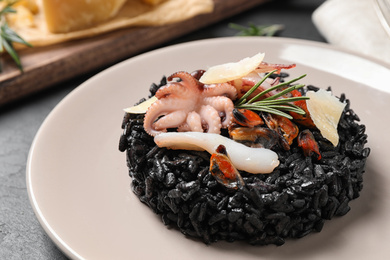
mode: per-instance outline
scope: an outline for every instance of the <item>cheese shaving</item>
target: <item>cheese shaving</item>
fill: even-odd
[[[313,121],[316,126],[320,131],[323,137],[327,139],[335,146],[337,146],[339,142],[339,137],[337,129],[340,118],[346,104],[341,102],[329,92],[321,89],[316,92],[312,91],[308,91],[305,95],[311,98],[306,101],[308,110]]]

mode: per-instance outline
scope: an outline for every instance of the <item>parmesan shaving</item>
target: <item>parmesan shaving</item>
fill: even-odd
[[[258,53],[252,57],[248,57],[236,62],[227,63],[210,67],[203,75],[200,79],[200,83],[201,82],[205,84],[222,83],[241,78],[247,75],[258,67],[263,60],[265,55],[264,53]]]
[[[338,123],[342,114],[346,104],[341,102],[329,92],[322,89],[316,92],[312,91],[308,91],[306,94],[310,99],[306,101],[308,110],[313,121],[316,126],[320,131],[323,137],[327,139],[335,146],[337,146],[339,142],[339,136],[337,131]]]

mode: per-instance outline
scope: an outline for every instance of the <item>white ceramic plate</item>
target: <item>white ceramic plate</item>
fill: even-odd
[[[198,41],[160,49],[132,58],[101,73],[84,83],[64,99],[47,117],[36,136],[29,155],[27,169],[27,182],[31,203],[42,226],[58,247],[71,258],[82,259],[294,259],[370,259],[375,255],[379,259],[390,259],[390,251],[388,244],[390,237],[390,161],[388,157],[390,145],[388,133],[390,104],[390,91],[386,85],[390,78],[389,66],[320,43],[282,38],[238,37]],[[239,243],[219,242],[209,246],[186,238],[179,232],[165,227],[156,215],[138,200],[131,191],[124,153],[118,152],[118,142],[121,134],[122,110],[147,95],[150,84],[159,81],[161,77],[179,70],[191,71],[253,55],[260,51],[266,53],[265,61],[275,63],[297,63],[297,68],[289,71],[291,76],[308,75],[302,82],[325,88],[331,85],[336,95],[344,92],[352,102],[352,107],[366,126],[372,151],[368,161],[364,187],[361,197],[351,203],[352,209],[346,216],[327,221],[321,233],[315,233],[298,240],[289,240],[281,247],[272,246],[256,247]]]

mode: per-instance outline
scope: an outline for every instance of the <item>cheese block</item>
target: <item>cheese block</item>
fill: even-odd
[[[20,0],[16,2],[15,2],[12,6],[15,11],[14,13],[11,13],[7,15],[7,20],[11,27],[21,28],[30,27],[35,27],[36,25],[34,16],[38,14],[39,12],[39,8],[35,0]],[[6,1],[10,4],[10,0]]]
[[[156,5],[162,2],[164,0],[143,0],[143,2],[144,2],[151,5]]]
[[[65,33],[80,30],[91,27],[112,17],[115,16],[126,0],[42,0],[43,8],[46,22],[48,30],[53,33]]]
[[[144,26],[160,26],[182,21],[193,17],[197,15],[212,12],[214,5],[213,0],[162,0],[157,4],[157,0],[19,0],[13,7],[17,9],[16,13],[7,15],[7,22],[12,29],[25,40],[35,47],[49,45],[93,36],[124,28]],[[15,45],[16,48],[24,48],[24,45]],[[0,0],[0,5],[5,2]],[[146,3],[149,1],[153,1],[153,3]]]

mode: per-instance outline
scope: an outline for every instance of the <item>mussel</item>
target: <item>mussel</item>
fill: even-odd
[[[298,146],[301,147],[306,157],[307,156],[311,156],[315,155],[317,158],[317,160],[321,160],[321,155],[320,153],[318,144],[315,139],[312,133],[309,129],[305,129],[299,133],[298,140]]]
[[[239,125],[247,127],[253,127],[255,126],[264,124],[264,122],[260,116],[256,113],[250,110],[246,109],[240,109],[234,108],[233,111],[233,122]]]
[[[218,183],[219,183],[230,189],[237,189],[244,186],[245,184],[240,174],[231,161],[227,154],[226,149],[224,145],[219,145],[216,150],[211,156],[210,161],[210,171]]]
[[[229,137],[236,141],[244,144],[251,147],[261,148],[265,148],[270,149],[275,146],[278,142],[279,137],[277,133],[273,130],[268,128],[259,126],[251,127],[243,127],[238,125],[229,127]]]
[[[297,125],[287,118],[282,116],[266,113],[264,113],[263,116],[265,122],[267,126],[271,129],[275,130],[281,137],[281,143],[283,147],[285,150],[289,150],[292,143],[294,139],[298,136],[299,132]]]

